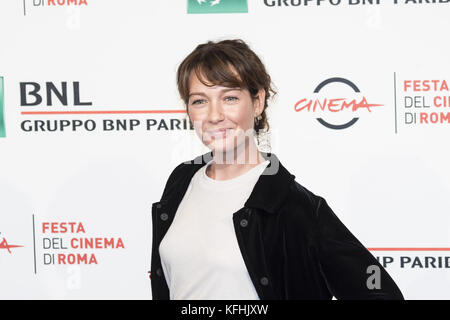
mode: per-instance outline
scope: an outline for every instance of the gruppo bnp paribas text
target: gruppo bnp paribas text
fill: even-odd
[[[157,110],[151,107],[146,110],[133,108],[129,106],[95,107],[92,99],[82,98],[80,81],[65,81],[57,83],[49,81],[43,83],[33,82],[19,82],[21,115],[25,118],[20,124],[21,131],[32,133],[43,132],[92,132],[97,131],[110,132],[157,131],[190,130],[194,129],[187,118],[181,119],[172,114],[185,114],[184,110]],[[149,118],[149,114],[156,115]]]
[[[265,6],[270,7],[283,7],[316,6],[340,6],[344,5],[351,6],[357,6],[361,5],[366,6],[374,5],[387,4],[391,3],[395,5],[406,4],[404,5],[417,4],[436,4],[449,3],[450,0],[263,0]]]

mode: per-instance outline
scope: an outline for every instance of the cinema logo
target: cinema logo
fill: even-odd
[[[11,254],[12,252],[11,248],[12,249],[22,247],[24,246],[20,245],[16,245],[8,243],[8,242],[5,237],[0,237],[1,241],[0,242],[0,251],[6,250],[7,252]],[[0,234],[1,236],[1,231]]]
[[[361,95],[359,88],[354,83],[347,79],[336,77],[323,80],[314,90],[315,97],[311,98],[303,98],[297,101],[294,107],[295,112],[309,113],[321,115],[315,119],[322,125],[330,129],[339,130],[349,128],[359,120],[359,116],[363,115],[362,111],[372,112],[371,108],[382,106],[384,104],[377,104],[369,103],[365,96]],[[332,84],[343,84],[350,89],[350,97],[344,98],[333,98],[338,94],[342,96],[342,89],[337,90]]]
[[[6,137],[6,132],[4,114],[4,78],[0,76],[0,138],[2,138]]]
[[[248,7],[247,0],[188,0],[187,13],[190,14],[203,14],[226,13],[248,13]]]
[[[124,243],[121,237],[87,236],[85,227],[82,222],[42,222],[42,233],[43,265],[96,265],[99,263],[98,258],[98,251],[125,249]]]

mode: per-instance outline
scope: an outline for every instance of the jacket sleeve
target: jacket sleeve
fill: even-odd
[[[381,299],[404,300],[403,296],[396,284],[387,272],[378,261],[359,241],[345,226],[338,218],[322,197],[316,195],[315,200],[315,206],[317,222],[317,244],[320,268],[325,281],[331,294],[338,299]]]

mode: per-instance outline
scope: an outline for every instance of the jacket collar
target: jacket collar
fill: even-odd
[[[288,195],[291,182],[295,177],[281,163],[277,156],[273,153],[269,153],[261,152],[264,158],[270,162],[258,179],[249,197],[243,206],[261,209],[271,214],[276,213]],[[181,164],[180,170],[174,182],[164,194],[161,201],[166,203],[169,198],[176,202],[181,202],[184,195],[194,174],[213,158],[212,150],[191,160]]]

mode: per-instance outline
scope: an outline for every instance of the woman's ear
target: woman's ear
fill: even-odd
[[[253,100],[254,108],[254,115],[255,117],[259,115],[264,111],[265,99],[265,92],[264,88],[261,88],[256,95]]]

